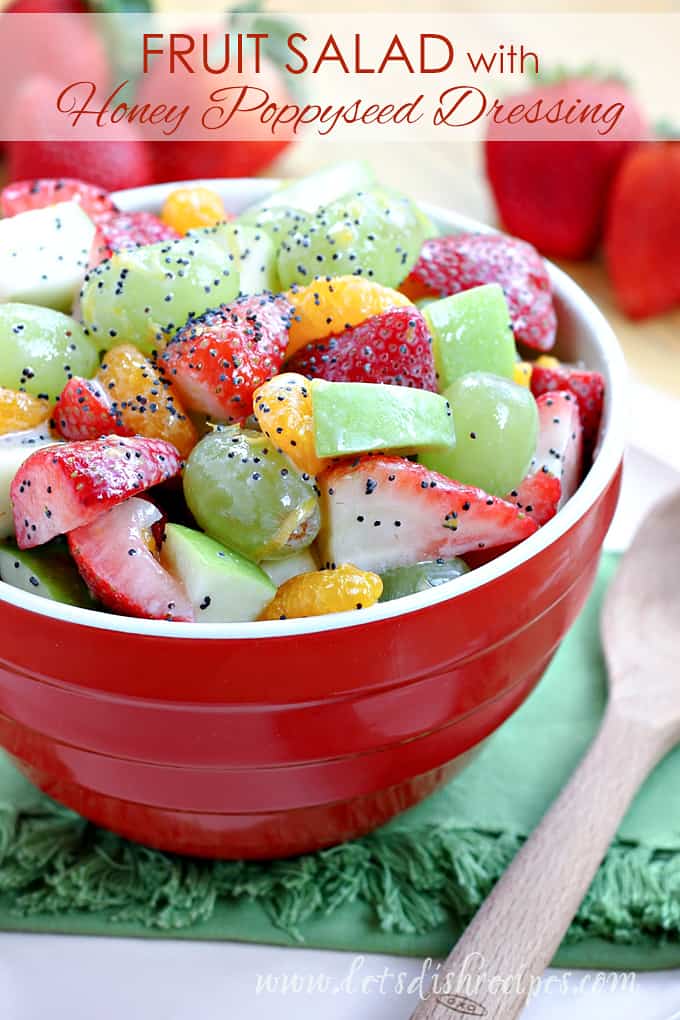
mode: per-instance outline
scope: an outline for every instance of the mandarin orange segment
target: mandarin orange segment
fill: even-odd
[[[513,367],[513,381],[517,384],[528,388],[531,384],[532,368],[531,362],[523,361],[517,361]]]
[[[317,456],[315,447],[311,391],[309,381],[303,376],[296,373],[283,373],[272,378],[257,389],[254,394],[254,413],[263,434],[280,448],[299,469],[312,475],[318,474],[327,466],[328,461]]]
[[[262,613],[260,620],[276,620],[317,616],[366,608],[375,604],[382,594],[383,584],[381,578],[376,574],[364,571],[351,564],[343,564],[335,569],[310,572],[293,577],[280,586],[275,597]]]
[[[35,427],[48,419],[50,415],[50,405],[47,400],[22,392],[0,387],[0,435],[27,430]]]
[[[169,194],[162,208],[161,219],[164,223],[182,235],[186,234],[189,230],[213,226],[228,219],[221,197],[213,190],[200,186],[175,189]]]
[[[135,433],[146,437],[167,440],[175,446],[182,457],[186,458],[198,441],[198,435],[195,427],[175,393],[171,382],[160,373],[157,368],[132,345],[120,345],[108,351],[96,377],[112,401],[112,409],[126,427]]]
[[[304,287],[294,286],[285,295],[294,307],[286,357],[290,357],[308,343],[339,333],[391,308],[407,306],[412,303],[404,294],[375,282],[358,276],[321,277]]]
[[[551,355],[541,355],[536,359],[535,364],[540,367],[554,369],[559,368],[561,364],[560,360],[556,357]]]
[[[415,303],[417,301],[430,298],[435,299],[440,296],[437,291],[431,288],[414,276],[410,274],[399,286],[398,290],[411,301]]]

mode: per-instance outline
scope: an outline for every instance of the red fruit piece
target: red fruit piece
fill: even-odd
[[[156,542],[153,532],[154,527],[161,522],[162,514],[150,501],[132,498],[98,516],[95,520],[71,532],[68,537],[70,551],[83,578],[97,599],[109,608],[124,615],[153,619],[194,622],[192,606],[183,588],[175,578],[161,566],[156,554]]]
[[[178,474],[182,461],[175,447],[164,441],[135,437],[131,438],[110,436],[98,440],[65,444],[38,450],[26,460],[13,480],[10,492],[18,546],[23,549],[40,545],[59,535],[67,533],[92,521],[99,515],[131,496],[142,492]]]
[[[174,337],[160,357],[163,368],[187,408],[229,422],[243,422],[252,412],[254,391],[279,371],[287,344],[292,307],[284,297],[262,294],[240,299],[228,306],[224,305],[188,322]]]
[[[583,432],[577,400],[571,392],[556,391],[543,394],[537,398],[537,403],[539,418],[539,435],[536,455],[532,462],[530,474],[549,473],[558,478],[561,484],[561,493],[558,509],[574,494],[581,481],[583,464]]]
[[[502,234],[463,234],[431,238],[423,246],[417,263],[401,289],[412,298],[426,295],[447,296],[484,284],[497,283],[502,286],[508,305],[516,339],[530,347],[545,351],[553,347],[556,331],[556,318],[550,281],[544,260],[530,244]]]
[[[554,475],[545,470],[541,470],[527,476],[516,490],[512,490],[506,497],[507,501],[515,505],[535,521],[540,527],[556,515],[560,503],[562,488],[560,480]]]
[[[171,227],[164,223],[154,214],[147,212],[128,213],[115,211],[97,218],[97,229],[90,258],[90,267],[108,258],[116,251],[155,243],[160,241],[178,239],[180,235]]]
[[[548,84],[540,82],[522,94],[503,99],[509,109],[521,102],[528,110],[539,100],[546,109],[561,101],[565,109],[574,101],[606,109],[620,102],[625,107],[616,125],[606,137],[599,133],[600,125],[578,121],[568,126],[558,125],[550,128],[551,138],[540,137],[540,125],[489,123],[485,150],[487,174],[504,227],[511,233],[532,243],[541,251],[552,256],[577,259],[590,255],[601,237],[607,198],[617,168],[638,139],[647,136],[648,129],[644,115],[631,93],[619,80],[600,80],[580,76]]]
[[[312,378],[320,378],[331,381],[379,383],[415,387],[435,391],[437,387],[430,335],[425,319],[416,308],[403,307],[386,311],[323,341],[310,344],[295,354],[288,364],[289,369]]]
[[[605,233],[605,253],[607,266],[618,302],[625,313],[635,319],[661,314],[680,303],[680,142],[659,142],[640,147],[627,158],[621,168],[613,186]]]
[[[154,169],[154,179],[161,182],[232,177],[250,177],[266,168],[293,141],[293,130],[282,126],[277,132],[277,137],[272,137],[270,126],[253,118],[250,128],[252,138],[244,139],[235,124],[225,125],[219,133],[219,140],[197,141],[189,120],[178,128],[171,139],[165,139],[159,134],[147,142]],[[179,109],[187,104],[193,109],[204,109],[205,99],[214,89],[214,76],[197,61],[196,73],[185,75],[170,73],[168,64],[158,61],[153,64],[149,74],[142,75],[136,100],[140,105],[177,104]],[[256,74],[254,61],[244,60],[243,73],[238,73],[234,60],[220,77],[220,88],[241,88],[244,81],[255,76],[258,86],[268,93],[270,100],[280,107],[292,101],[286,87],[285,76],[271,60],[262,54]]]
[[[554,367],[533,365],[531,377],[531,390],[536,398],[545,393],[559,390],[572,392],[578,403],[583,433],[584,444],[588,450],[592,450],[598,438],[603,409],[605,386],[604,379],[600,373],[580,369],[565,365]]]
[[[322,565],[330,566],[350,561],[365,570],[380,573],[389,568],[462,555],[472,550],[515,544],[537,531],[537,523],[509,502],[496,498],[477,488],[466,486],[403,458],[379,455],[370,455],[326,469],[316,480],[321,492],[323,527],[319,539]]]
[[[119,414],[114,411],[108,395],[97,381],[73,377],[64,387],[54,411],[54,429],[64,440],[77,441],[90,440],[112,434],[129,436],[133,434],[123,423]]]
[[[78,127],[73,128],[73,137],[66,140],[57,140],[64,129],[53,103],[67,79],[55,80],[42,75],[35,75],[24,81],[12,106],[9,137],[15,139],[7,143],[7,176],[12,182],[38,177],[63,178],[81,178],[96,186],[111,191],[149,184],[153,181],[152,165],[146,142],[133,125],[117,124],[114,136],[95,141],[79,138]],[[102,82],[94,76],[88,80]]]
[[[38,178],[38,179],[18,181],[6,186],[0,194],[0,211],[3,217],[10,217],[25,211],[50,206],[61,202],[74,201],[80,204],[85,212],[95,220],[116,212],[116,208],[107,191],[75,178]]]
[[[0,111],[0,139],[26,139],[21,145],[29,150],[33,140],[48,135],[39,133],[32,127],[48,118],[55,129],[50,137],[58,137],[56,125],[65,118],[56,109],[56,98],[67,85],[76,81],[95,83],[97,91],[107,95],[111,80],[111,70],[105,38],[97,19],[90,17],[89,5],[53,0],[42,3],[37,0],[19,0],[5,13],[10,14],[38,14],[59,15],[55,17],[10,18],[2,14],[2,66],[3,82],[12,94],[12,102],[4,103]],[[24,86],[38,78],[51,80],[52,90],[49,99],[46,91],[42,96],[47,105],[41,110],[32,111],[23,101],[21,115],[15,118],[15,101],[23,94]],[[9,179],[21,179],[38,176],[62,176],[62,171],[45,173],[29,166],[24,173]],[[27,112],[32,113],[31,122],[22,130],[21,116]],[[83,172],[76,168],[67,175],[88,178]],[[77,132],[69,120],[65,121],[66,133]]]

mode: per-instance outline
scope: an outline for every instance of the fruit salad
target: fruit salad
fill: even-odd
[[[79,180],[37,180],[11,184],[0,194],[0,580],[35,595],[98,611],[172,622],[244,622],[360,612],[446,583],[454,591],[458,577],[534,534],[556,514],[580,484],[597,444],[604,397],[602,376],[551,356],[557,323],[546,265],[529,243],[493,233],[442,235],[413,199],[381,186],[364,163],[348,162],[285,185],[237,216],[210,187],[186,185],[169,192],[162,209],[127,213],[105,192]]]

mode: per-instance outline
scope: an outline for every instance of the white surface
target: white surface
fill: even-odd
[[[417,1000],[423,961],[384,956],[356,957],[350,954],[221,943],[172,942],[34,935],[0,934],[0,1020],[272,1020],[391,1020],[407,1020]],[[634,975],[632,980],[586,972],[549,971],[542,988],[523,1014],[524,1020],[634,1020],[680,1020],[680,971]],[[607,543],[610,548],[622,548],[629,542],[632,531],[653,500],[670,489],[679,480],[674,471],[635,448],[628,453],[621,506]],[[649,435],[676,433],[678,405],[660,400],[653,392],[635,388],[632,422],[647,421]],[[326,991],[319,990],[319,982],[326,982]]]

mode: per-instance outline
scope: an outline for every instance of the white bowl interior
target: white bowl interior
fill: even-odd
[[[557,309],[559,329],[556,351],[564,360],[583,362],[587,367],[602,372],[606,382],[606,403],[601,443],[592,468],[576,493],[551,521],[525,541],[488,564],[439,587],[352,613],[293,620],[247,623],[185,624],[120,617],[57,603],[20,590],[0,581],[0,599],[41,616],[48,616],[81,626],[153,636],[202,639],[256,639],[268,636],[300,635],[313,632],[338,630],[397,617],[446,601],[491,581],[535,555],[571,528],[596,501],[615,473],[622,456],[625,436],[626,370],[624,359],[613,331],[595,304],[571,278],[549,263]],[[220,193],[228,210],[237,214],[272,191],[279,183],[272,179],[222,179],[203,182]],[[122,209],[158,211],[166,195],[180,184],[176,182],[122,191],[112,196]],[[422,206],[445,231],[487,231],[492,229],[463,215],[422,202]]]

